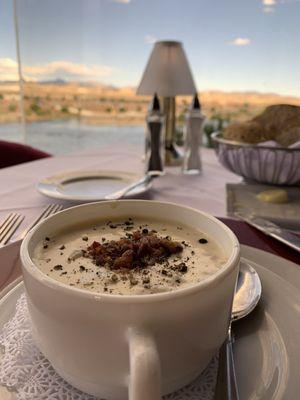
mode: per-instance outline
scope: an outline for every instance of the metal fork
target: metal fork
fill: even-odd
[[[54,214],[63,209],[63,207],[62,205],[54,204],[49,204],[36,219],[19,235],[18,240],[22,240],[32,228],[36,226],[39,222],[48,217]]]
[[[24,216],[20,214],[16,213],[10,213],[0,226],[0,247],[3,247],[9,240],[22,222],[24,218]]]

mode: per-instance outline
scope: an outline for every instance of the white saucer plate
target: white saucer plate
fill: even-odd
[[[237,376],[240,392],[240,398],[244,400],[298,400],[300,391],[299,367],[300,361],[300,266],[276,256],[247,246],[242,246],[242,255],[257,271],[262,282],[263,296],[257,308],[244,320],[234,323],[233,328],[236,339],[234,346],[234,351],[236,362]],[[24,290],[23,282],[17,284],[9,291],[5,291],[0,301],[0,329],[13,316],[17,299]],[[0,400],[15,400],[17,395],[0,386]],[[5,248],[0,250],[0,260],[2,259],[1,253]]]
[[[105,196],[111,194],[140,179],[142,175],[137,173],[118,171],[73,171],[71,172],[65,172],[43,179],[38,183],[37,188],[39,192],[48,197],[64,200],[79,202],[87,202],[105,200]],[[134,197],[142,194],[149,190],[151,186],[151,182],[147,182],[146,184],[141,184],[127,194],[126,198]]]

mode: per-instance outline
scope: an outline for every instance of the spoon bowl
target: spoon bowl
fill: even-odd
[[[227,338],[220,350],[219,357],[219,367],[214,400],[240,400],[236,377],[233,353],[233,344],[234,340],[232,330],[232,322],[236,321],[248,315],[257,305],[261,296],[262,290],[260,279],[254,268],[242,259],[241,258],[239,273],[236,285],[235,293],[233,301],[231,317]],[[226,388],[224,391],[224,385]]]
[[[236,287],[232,309],[231,321],[236,321],[248,315],[256,306],[261,296],[262,288],[259,276],[253,267],[247,263],[242,259],[240,264],[240,268]]]

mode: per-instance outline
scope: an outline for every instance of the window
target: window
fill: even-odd
[[[57,154],[95,147],[105,146],[114,142],[143,143],[144,120],[150,98],[137,96],[135,92],[154,42],[160,39],[171,39],[183,41],[199,91],[204,112],[208,119],[208,132],[234,120],[245,120],[262,111],[267,105],[281,103],[300,104],[300,76],[298,42],[300,27],[298,20],[300,2],[295,0],[109,0],[16,0],[22,69],[24,84],[24,102],[26,126],[26,141],[34,146]],[[1,17],[0,32],[4,45],[0,50],[0,138],[11,140],[22,140],[20,117],[18,76],[13,11],[13,0],[1,0],[3,11]],[[179,128],[184,120],[184,114],[189,105],[190,98],[178,98],[177,116]]]

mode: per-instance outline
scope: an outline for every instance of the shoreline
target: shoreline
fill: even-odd
[[[98,126],[96,125],[103,126],[145,126],[145,120],[138,120],[124,119],[120,120],[92,119],[80,118],[82,119],[74,118],[63,118],[51,119],[47,118],[43,119],[41,118],[37,118],[39,119],[27,120],[25,125],[29,125],[35,123],[69,122],[78,122],[78,124],[88,125],[93,126]],[[0,127],[4,125],[22,124],[19,120],[12,120],[4,120],[0,121]]]

